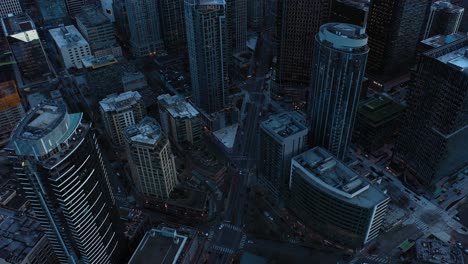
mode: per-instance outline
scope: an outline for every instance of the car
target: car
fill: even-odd
[[[458,221],[462,220],[457,216],[455,215],[453,218]]]
[[[468,249],[464,249],[464,253],[467,254],[468,254]]]
[[[248,240],[249,245],[250,244],[251,244],[255,243],[251,240]],[[465,250],[466,250],[466,249],[465,248]]]
[[[224,224],[221,224],[218,229],[221,230],[224,226]]]
[[[461,249],[463,249],[463,244],[461,242],[457,242],[457,246]]]

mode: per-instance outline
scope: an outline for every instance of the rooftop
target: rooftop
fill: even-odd
[[[108,23],[109,25],[111,22],[108,17],[103,14],[99,9],[91,5],[90,5],[82,7],[81,14],[76,15],[76,19],[80,21],[85,27],[89,27],[98,26]]]
[[[138,92],[134,91],[128,91],[118,95],[116,94],[112,94],[105,98],[99,102],[100,106],[105,112],[114,111],[121,111],[129,109],[133,106],[137,104],[142,100],[141,96]]]
[[[133,142],[139,143],[148,144],[153,146],[157,144],[162,135],[161,128],[158,122],[154,118],[146,117],[137,124],[131,126],[125,129],[125,133],[129,140]]]
[[[191,118],[198,117],[199,113],[189,102],[185,101],[185,99],[181,97],[176,95],[172,96],[168,94],[165,94],[158,96],[158,100],[159,104],[167,110],[173,118]]]
[[[83,66],[86,68],[92,69],[96,69],[99,68],[118,63],[117,59],[112,55],[107,55],[109,56],[97,57],[91,56],[82,60]]]
[[[238,129],[238,125],[236,122],[236,124],[223,128],[214,132],[213,133],[213,134],[226,148],[231,149],[233,148]]]
[[[351,51],[355,49],[359,49],[367,47],[367,43],[368,37],[366,33],[364,28],[359,26],[350,24],[342,23],[328,23],[321,26],[318,35],[318,39],[322,42],[329,43],[333,48],[343,50]]]
[[[386,97],[380,96],[375,98],[371,98],[362,102],[358,108],[358,115],[364,119],[368,123],[372,126],[376,127],[387,122],[396,118],[401,114],[404,109],[405,108],[401,105]]]
[[[352,7],[354,7],[362,10],[367,11],[369,10],[370,0],[337,0],[337,2],[340,2]]]
[[[263,129],[276,138],[281,141],[287,138],[295,135],[299,133],[307,133],[307,128],[305,124],[305,119],[296,112],[286,112],[279,114],[270,116],[267,120],[263,121],[260,125],[262,129]]]
[[[5,32],[7,35],[13,35],[18,33],[25,32],[33,30],[35,31],[36,28],[34,23],[30,17],[25,13],[23,13],[14,16],[2,19]]]
[[[141,241],[128,263],[130,264],[151,263],[170,264],[177,263],[177,261],[181,255],[187,243],[188,238],[187,236],[179,235],[175,229],[164,227],[160,229],[153,229],[147,232]]]
[[[49,32],[54,40],[56,44],[60,49],[63,48],[67,48],[77,46],[88,46],[88,43],[74,25],[70,25],[66,26],[63,26],[58,28],[50,29]]]
[[[440,61],[466,74],[468,74],[468,45],[456,50],[451,52],[447,54],[441,56],[437,58]]]
[[[436,10],[442,10],[446,12],[453,13],[460,13],[464,11],[464,8],[450,3],[451,2],[447,0],[443,1],[438,1],[434,2],[431,6],[431,9]]]
[[[467,37],[466,33],[457,32],[459,33],[455,33],[448,35],[436,35],[427,39],[421,41],[421,43],[422,43],[431,47],[436,48],[440,47],[458,40]]]
[[[293,158],[293,165],[301,176],[310,183],[315,185],[339,199],[362,207],[370,208],[387,199],[387,196],[381,191],[368,183],[366,179],[354,171],[344,163],[333,156],[327,151],[320,147],[315,147]]]
[[[66,5],[64,1],[57,0],[51,1],[37,0],[37,6],[41,14],[42,18],[46,21],[56,19],[64,18],[68,15]]]
[[[169,204],[199,210],[204,210],[207,199],[207,193],[193,189],[184,187],[177,187],[170,193],[170,199],[166,202]]]
[[[226,5],[225,0],[194,0],[194,2],[198,5]]]

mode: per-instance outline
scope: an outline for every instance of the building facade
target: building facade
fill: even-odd
[[[272,91],[272,95],[290,98],[294,101],[306,101],[307,88],[311,79],[313,53],[314,45],[314,36],[318,33],[320,26],[328,22],[330,16],[331,6],[331,0],[320,1],[316,0],[278,0],[278,21],[277,26],[278,48],[277,69],[275,79],[277,85]]]
[[[376,238],[379,234],[390,198],[377,187],[372,185],[363,177],[357,174],[341,161],[322,148],[316,147],[293,158],[289,186],[291,195],[288,207],[306,224],[311,227],[328,239],[351,248],[359,248]]]
[[[23,12],[20,4],[20,0],[2,0],[4,1],[0,1],[0,18],[4,18],[8,17],[9,14],[17,15],[22,13]]]
[[[370,0],[334,0],[332,6],[330,21],[333,22],[344,23],[356,25],[360,26],[364,28],[367,26],[367,22],[368,14],[369,10]]]
[[[202,126],[200,114],[193,106],[182,98],[176,95],[172,96],[168,94],[158,96],[159,114],[163,131],[173,140],[179,144],[186,142],[193,144],[200,141],[202,136]]]
[[[257,32],[261,31],[264,25],[265,5],[265,0],[249,0],[251,1],[247,1],[247,16],[248,28],[252,30]]]
[[[176,170],[174,157],[172,153],[170,142],[163,133],[160,126],[154,118],[145,117],[141,122],[125,129],[125,145],[132,174],[132,178],[140,194],[144,196],[159,200],[167,200],[171,192],[174,188],[177,182]]]
[[[362,27],[349,24],[335,23],[330,23],[322,26],[316,37],[314,49],[314,59],[310,95],[308,103],[308,114],[310,129],[311,146],[320,146],[328,150],[339,159],[345,159],[352,137],[352,133],[366,65],[367,55],[369,51],[367,44],[367,37]]]
[[[65,0],[67,7],[68,13],[71,17],[75,17],[77,15],[81,12],[81,8],[87,4],[87,2],[92,2],[89,0]]]
[[[11,133],[20,120],[25,116],[24,108],[21,103],[21,99],[14,81],[0,83],[0,127],[2,128],[0,131],[0,147],[5,146],[9,141]]]
[[[95,134],[90,130],[91,125],[84,120],[82,113],[68,114],[64,103],[59,101],[47,101],[30,111],[17,127],[13,134],[9,148],[12,161],[15,167],[16,174],[37,218],[61,263],[117,263],[120,259],[121,250],[123,245],[121,240],[122,234],[120,230],[118,211],[112,194],[107,172]]]
[[[62,61],[66,69],[73,68],[73,67],[79,69],[83,68],[82,58],[83,59],[91,56],[91,51],[90,47],[88,43],[79,32],[74,25],[69,25],[58,28],[50,29],[49,32],[53,39],[55,43],[56,47],[59,52],[61,56]]]
[[[185,24],[184,0],[163,0],[159,1],[160,8],[161,18],[162,31],[165,47],[166,50],[171,53],[178,53],[187,54],[187,44]]]
[[[226,5],[224,0],[207,1],[189,0],[185,0],[185,14],[189,60],[192,83],[192,89],[193,99],[196,105],[208,113],[212,113],[220,110],[224,108],[227,96],[228,68],[228,49],[226,19]]]
[[[247,44],[246,46],[247,38],[247,0],[226,0],[226,4],[227,12],[226,10],[227,23],[229,52],[229,60],[232,60],[232,56],[237,53],[247,51]]]
[[[452,4],[447,0],[433,2],[431,6],[429,15],[425,29],[423,39],[426,39],[433,36],[441,34],[446,35],[457,33],[463,18],[464,8]]]
[[[275,198],[281,197],[285,197],[289,180],[290,164],[293,157],[304,151],[307,145],[307,138],[308,130],[305,123],[305,119],[296,112],[287,112],[271,116],[260,124],[260,149],[259,153],[260,157],[258,166],[260,171],[260,175],[262,183]]]
[[[420,57],[418,66],[411,79],[407,99],[407,109],[403,118],[400,136],[395,144],[394,161],[405,169],[405,176],[414,176],[422,185],[430,186],[442,178],[465,166],[468,162],[468,149],[465,142],[468,137],[468,120],[466,116],[468,109],[468,36],[446,45],[424,52]]]
[[[106,131],[112,142],[117,145],[124,145],[124,129],[141,121],[145,115],[146,112],[141,95],[135,91],[129,91],[119,94],[113,94],[105,98],[99,102],[101,115]]]

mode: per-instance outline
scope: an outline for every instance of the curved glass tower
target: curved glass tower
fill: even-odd
[[[36,216],[39,220],[61,263],[117,263],[120,254],[119,249],[121,245],[118,221],[118,212],[112,195],[107,173],[95,135],[90,130],[91,125],[82,119],[82,113],[68,114],[64,102],[45,102],[29,112],[13,132],[10,148],[15,165],[16,173],[29,200]]]
[[[367,37],[362,27],[349,24],[335,23],[330,23],[322,26],[315,39],[314,56],[311,84],[311,90],[308,104],[308,116],[310,127],[311,146],[319,146],[325,148],[338,158],[343,159],[346,155],[348,147],[351,141],[354,122],[358,104],[368,54]]]

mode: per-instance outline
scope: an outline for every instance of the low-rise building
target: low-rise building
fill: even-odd
[[[57,28],[51,29],[49,31],[55,43],[58,52],[60,53],[61,59],[66,69],[73,68],[73,67],[79,69],[83,68],[82,58],[83,59],[91,56],[91,52],[90,47],[88,43],[76,28],[76,27],[72,25],[68,25]]]

